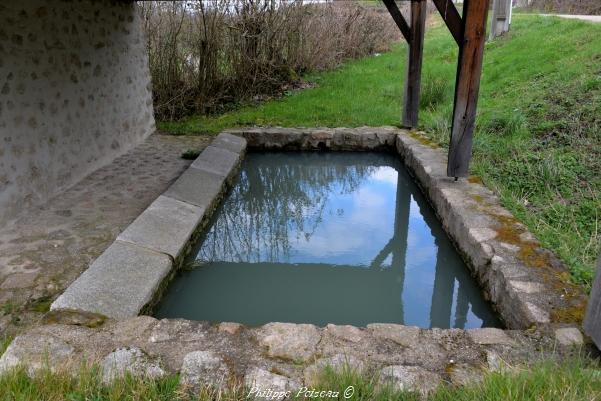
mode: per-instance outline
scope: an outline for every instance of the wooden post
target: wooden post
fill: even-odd
[[[601,254],[599,257],[597,264],[597,270],[591,293],[588,302],[587,310],[584,322],[584,330],[587,335],[591,337],[593,341],[600,350],[601,348]]]
[[[416,128],[418,125],[418,120],[420,100],[420,93],[421,75],[423,56],[423,48],[426,18],[427,14],[427,4],[426,0],[411,0],[411,11],[410,36],[408,42],[408,59],[406,71],[404,104],[403,113],[403,125],[407,127]]]
[[[463,41],[460,47],[455,92],[454,108],[447,169],[447,176],[452,177],[464,177],[468,175],[472,146],[472,139],[474,128],[482,67],[489,0],[464,0],[463,13],[464,28],[463,33]]]

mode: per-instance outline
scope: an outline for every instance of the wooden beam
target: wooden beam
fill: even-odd
[[[463,22],[461,16],[452,1],[453,0],[432,0],[446,24],[453,37],[458,45],[461,46],[463,39]]]
[[[383,0],[384,3],[390,14],[400,30],[406,41],[409,42],[410,40],[410,28],[403,16],[396,3],[395,0]]]
[[[418,120],[420,101],[420,93],[421,75],[423,56],[423,48],[426,18],[427,14],[427,4],[426,0],[411,0],[411,21],[408,54],[408,59],[406,71],[404,104],[403,115],[403,125],[407,127],[416,128],[418,125]]]
[[[453,118],[447,169],[447,176],[452,177],[464,177],[468,175],[472,146],[472,138],[474,129],[482,67],[486,30],[487,16],[489,5],[489,0],[464,0],[463,13],[464,28],[463,41],[460,47],[455,93]]]

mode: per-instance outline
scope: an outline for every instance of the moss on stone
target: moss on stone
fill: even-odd
[[[419,142],[421,144],[428,147],[436,149],[440,147],[437,143],[431,140],[424,135],[423,135],[413,130],[408,132],[408,135]]]
[[[480,176],[472,175],[467,178],[468,183],[477,184],[483,185],[484,184],[482,179]]]
[[[45,313],[49,311],[52,300],[50,297],[46,296],[35,300],[31,302],[27,305],[27,309],[29,309],[33,311],[41,313]]]
[[[555,309],[551,312],[550,318],[553,323],[577,323],[579,324],[583,321],[586,308],[586,303],[578,303],[578,304],[563,308]]]
[[[498,241],[517,246],[519,249],[516,256],[526,266],[535,269],[547,287],[556,292],[561,294],[562,303],[554,305],[550,318],[553,323],[582,323],[586,306],[586,300],[579,287],[571,281],[569,271],[560,271],[553,266],[550,253],[546,251],[536,242],[522,239],[521,235],[526,231],[522,226],[515,226],[519,222],[513,217],[498,215],[493,215],[498,223],[496,230]]]
[[[471,195],[472,199],[476,201],[479,205],[480,204],[484,203],[484,198],[480,195]]]
[[[44,324],[59,324],[83,326],[90,328],[96,328],[102,326],[107,321],[107,317],[101,314],[76,310],[57,310],[51,311],[44,316],[43,321]]]

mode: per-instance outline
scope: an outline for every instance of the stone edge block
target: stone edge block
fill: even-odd
[[[218,197],[222,190],[226,181],[224,177],[218,175],[204,170],[193,168],[188,168],[162,195],[205,209],[205,212],[212,210]]]
[[[228,177],[235,168],[240,162],[241,155],[223,148],[209,145],[203,151],[194,161],[191,166],[193,168],[203,170],[217,175],[223,177]]]
[[[237,170],[245,154],[247,144],[245,139],[222,132],[214,141],[216,146],[209,146],[201,154],[197,159],[205,160],[212,156],[224,156],[226,160],[222,165],[212,165],[196,167],[192,165],[128,227],[120,234],[115,242],[104,251],[51,305],[51,310],[62,310],[69,309],[97,313],[111,318],[122,319],[138,315],[155,297],[175,266],[175,261],[184,257],[192,237],[202,224],[203,218],[211,215],[228,182]],[[167,234],[173,242],[167,245],[162,239],[161,226],[169,231]],[[162,212],[169,207],[173,207],[179,214]],[[220,174],[211,171],[217,169]],[[239,150],[235,152],[227,148]]]
[[[584,338],[580,330],[576,327],[562,327],[554,329],[554,334],[556,343],[560,345],[565,347],[582,346],[584,343]]]
[[[309,128],[291,128],[273,127],[263,128],[252,127],[248,128],[240,128],[223,131],[225,133],[246,138],[249,147],[261,150],[321,150],[344,151],[380,151],[394,148],[396,135],[401,130],[394,127],[368,127],[346,128],[327,128],[323,127]]]
[[[116,241],[80,276],[67,289],[51,306],[50,310],[68,309],[79,310],[101,314],[110,318],[121,319],[137,316],[144,307],[151,302],[160,286],[172,269],[173,263],[170,257],[135,245]]]
[[[515,341],[509,337],[505,331],[501,329],[495,328],[475,328],[466,330],[467,333],[470,338],[475,344],[484,345],[506,345],[511,346],[516,345]]]
[[[117,237],[118,241],[131,243],[139,246],[170,255],[174,259],[178,259],[200,223],[206,209],[165,196],[161,195],[131,224]]]
[[[222,132],[211,142],[211,146],[228,150],[235,153],[242,154],[245,152],[247,145],[247,141],[243,137],[227,133],[228,132]]]
[[[508,327],[514,329],[525,329],[533,325],[544,325],[550,323],[554,307],[567,305],[560,293],[554,289],[553,285],[542,281],[537,270],[528,267],[519,257],[519,248],[501,242],[496,238],[498,226],[514,220],[512,214],[501,206],[500,201],[494,193],[477,181],[465,180],[454,182],[452,178],[446,177],[446,155],[443,150],[431,144],[419,133],[410,133],[399,131],[396,141],[396,150],[403,160],[406,168],[416,177],[417,183],[429,200],[437,214],[445,230],[463,254],[469,261],[468,265],[489,297]],[[531,233],[521,224],[516,222],[514,225],[522,235],[534,241]],[[519,274],[520,278],[516,280],[515,274]]]

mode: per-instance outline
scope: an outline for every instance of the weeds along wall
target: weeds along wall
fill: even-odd
[[[283,0],[206,0],[185,2],[141,2],[148,39],[149,58],[154,91],[155,111],[159,119],[174,119],[194,113],[200,114],[224,111],[243,100],[281,92],[295,82],[303,72],[332,68],[347,58],[355,58],[387,50],[390,44],[400,38],[397,27],[383,7],[362,6],[360,2],[345,1],[324,3]]]
[[[154,130],[151,89],[145,40],[139,12],[135,3],[128,2],[83,0],[78,2],[33,0],[4,2],[0,3],[0,223],[24,208],[38,205],[137,144]]]

